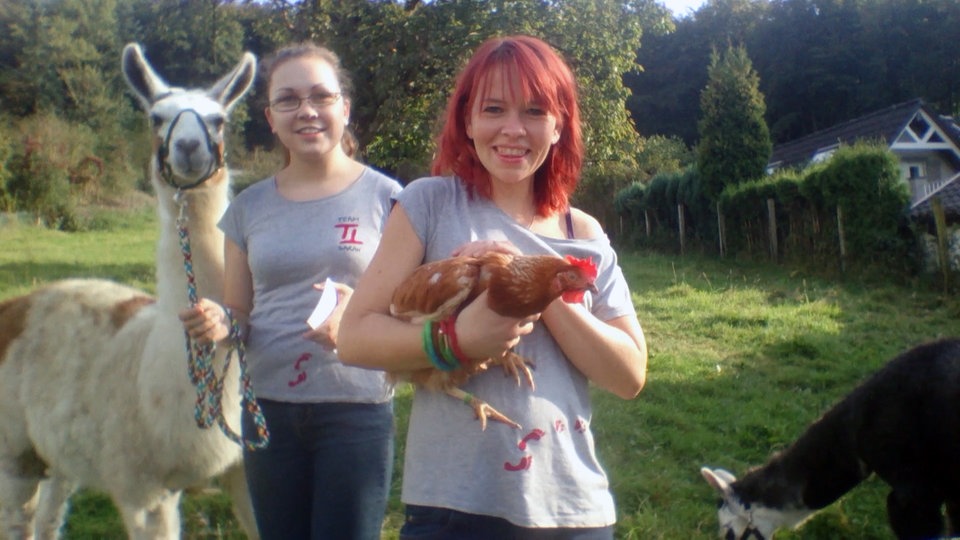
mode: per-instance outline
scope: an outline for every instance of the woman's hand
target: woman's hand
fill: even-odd
[[[181,311],[178,316],[191,339],[203,345],[209,345],[220,341],[228,337],[230,329],[228,317],[223,307],[219,304],[206,298],[201,298],[196,305]]]
[[[302,337],[317,343],[326,349],[336,351],[337,345],[337,338],[343,313],[354,291],[350,286],[340,283],[334,283],[337,294],[337,304],[334,310],[327,319],[320,324],[317,328],[308,330],[302,334]],[[322,291],[325,287],[324,283],[317,283],[312,286],[318,290]]]
[[[540,313],[521,319],[501,316],[486,307],[488,292],[485,291],[461,311],[457,318],[455,330],[460,349],[467,357],[477,360],[492,358],[500,358],[517,344],[521,337],[533,331],[534,324],[540,317]]]

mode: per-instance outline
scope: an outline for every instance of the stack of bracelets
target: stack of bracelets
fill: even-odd
[[[441,371],[451,371],[469,365],[469,360],[460,349],[455,331],[455,318],[451,317],[442,321],[426,321],[423,328],[423,347],[431,364]]]

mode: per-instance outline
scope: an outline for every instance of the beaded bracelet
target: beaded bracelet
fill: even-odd
[[[431,364],[436,368],[442,371],[451,371],[457,368],[459,365],[450,364],[440,357],[435,346],[434,339],[435,330],[433,321],[425,321],[422,334],[423,347]]]

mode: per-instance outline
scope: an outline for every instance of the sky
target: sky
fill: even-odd
[[[701,6],[706,0],[660,0],[660,2],[673,12],[676,16],[682,16],[687,15]]]

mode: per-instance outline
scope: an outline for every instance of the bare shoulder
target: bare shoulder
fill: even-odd
[[[605,234],[601,224],[591,215],[577,208],[571,207],[571,214],[575,236],[577,239],[590,239],[600,237]]]

